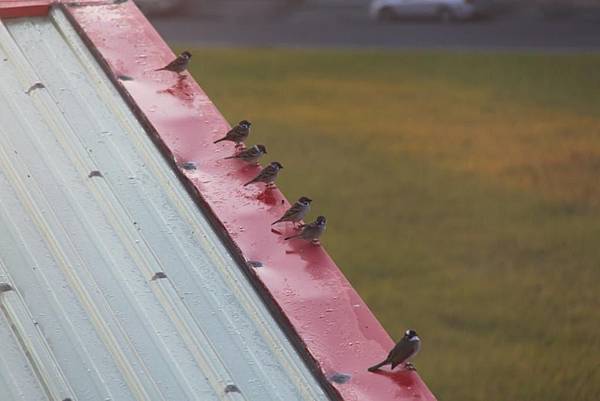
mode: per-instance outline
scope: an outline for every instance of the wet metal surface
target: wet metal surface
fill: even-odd
[[[360,401],[373,400],[435,400],[416,372],[399,369],[393,372],[368,373],[367,367],[385,357],[394,343],[323,248],[303,241],[283,241],[284,236],[291,234],[291,227],[282,227],[281,233],[271,232],[271,225],[290,205],[278,190],[265,190],[263,186],[241,186],[257,174],[259,167],[245,165],[239,161],[222,159],[234,153],[233,143],[213,145],[213,141],[223,136],[230,127],[208,97],[190,76],[179,80],[175,73],[154,71],[174,58],[174,54],[131,2],[117,6],[68,8],[84,35],[94,46],[99,57],[104,60],[113,76],[128,76],[132,80],[118,81],[125,96],[132,99],[138,112],[148,121],[179,166],[186,161],[196,161],[198,168],[194,170],[179,169],[198,192],[242,253],[241,258],[247,261],[261,261],[261,268],[247,267],[249,274],[256,279],[285,315],[302,342],[302,346],[315,361],[324,383],[328,383],[346,400]],[[192,63],[202,63],[202,59],[192,59]]]
[[[54,401],[59,400],[96,401],[327,400],[325,394],[207,220],[171,168],[59,9],[45,17],[3,20],[0,24],[0,205],[0,304],[0,401]],[[79,12],[103,19],[115,27],[119,25],[118,6],[76,8]],[[170,113],[178,119],[198,102],[191,95],[184,105],[175,103]],[[141,57],[131,62],[145,69]],[[172,98],[172,94],[153,94],[157,97]],[[135,80],[129,83],[151,91]]]

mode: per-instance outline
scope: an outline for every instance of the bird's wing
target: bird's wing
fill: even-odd
[[[183,60],[178,57],[178,58],[172,61],[163,68],[165,68],[169,69],[170,68],[176,67],[182,64]]]
[[[256,176],[250,181],[247,184],[258,182],[262,182],[266,175],[266,168],[265,168]]]
[[[406,361],[409,358],[415,354],[417,345],[403,338],[390,352],[388,356],[388,360],[395,366]]]
[[[253,147],[240,153],[240,156],[243,156],[251,158],[254,157],[258,156],[259,152],[256,148]]]
[[[320,228],[317,224],[318,223],[314,222],[309,224],[304,227],[301,233],[302,238],[308,239],[312,239],[316,237],[318,235]]]
[[[230,138],[235,135],[235,127],[234,127],[228,131],[225,136],[225,138]]]
[[[296,203],[286,211],[282,217],[282,219],[287,218],[288,218],[297,214],[301,211],[302,205]]]

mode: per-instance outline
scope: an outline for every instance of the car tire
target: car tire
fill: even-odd
[[[391,7],[384,7],[378,11],[377,16],[378,21],[387,22],[393,21],[393,20],[397,18],[397,15]]]
[[[454,21],[455,20],[455,16],[453,12],[450,8],[446,7],[440,7],[437,14],[440,21],[444,23],[449,23]]]

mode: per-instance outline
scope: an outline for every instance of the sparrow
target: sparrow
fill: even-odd
[[[282,222],[291,222],[296,223],[303,219],[310,209],[310,205],[312,201],[309,197],[302,196],[285,212],[281,218],[272,223],[272,225]]]
[[[405,332],[403,337],[394,347],[390,352],[385,360],[369,368],[368,371],[373,372],[385,365],[390,364],[393,370],[398,364],[404,364],[406,368],[414,370],[414,366],[408,361],[417,354],[420,348],[421,341],[417,334],[414,330],[410,329]]]
[[[14,290],[14,289],[10,284],[2,282],[1,284],[0,282],[0,294],[6,292]]]
[[[242,120],[237,125],[227,132],[225,136],[213,142],[214,144],[218,143],[222,141],[230,141],[236,143],[236,147],[242,143],[248,138],[250,131],[251,123],[246,120]]]
[[[180,74],[186,70],[189,62],[192,56],[189,51],[184,51],[171,62],[165,66],[154,71],[162,71],[164,70],[174,72]]]
[[[275,184],[273,184],[279,172],[283,167],[280,163],[275,161],[276,162],[272,162],[264,168],[261,171],[257,176],[243,185],[244,186],[254,183],[262,182],[267,184],[267,188]]]
[[[268,153],[264,145],[258,144],[240,152],[235,155],[224,158],[225,159],[239,159],[251,164],[258,163],[258,161],[263,155]]]
[[[287,237],[283,240],[297,239],[295,238],[311,241],[316,244],[318,243],[318,238],[322,235],[326,228],[326,218],[323,216],[318,216],[315,221],[304,226],[299,234]]]

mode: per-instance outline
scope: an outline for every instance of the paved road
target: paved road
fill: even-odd
[[[339,8],[330,7],[321,9],[299,10],[290,13],[266,16],[258,11],[247,13],[233,13],[210,16],[190,13],[191,17],[165,18],[152,18],[153,23],[162,35],[169,41],[207,46],[275,46],[298,47],[363,47],[475,49],[479,50],[492,49],[560,51],[600,51],[600,16],[590,14],[561,19],[548,19],[533,10],[499,16],[491,20],[444,24],[433,21],[405,21],[382,24],[369,20],[363,8]]]

